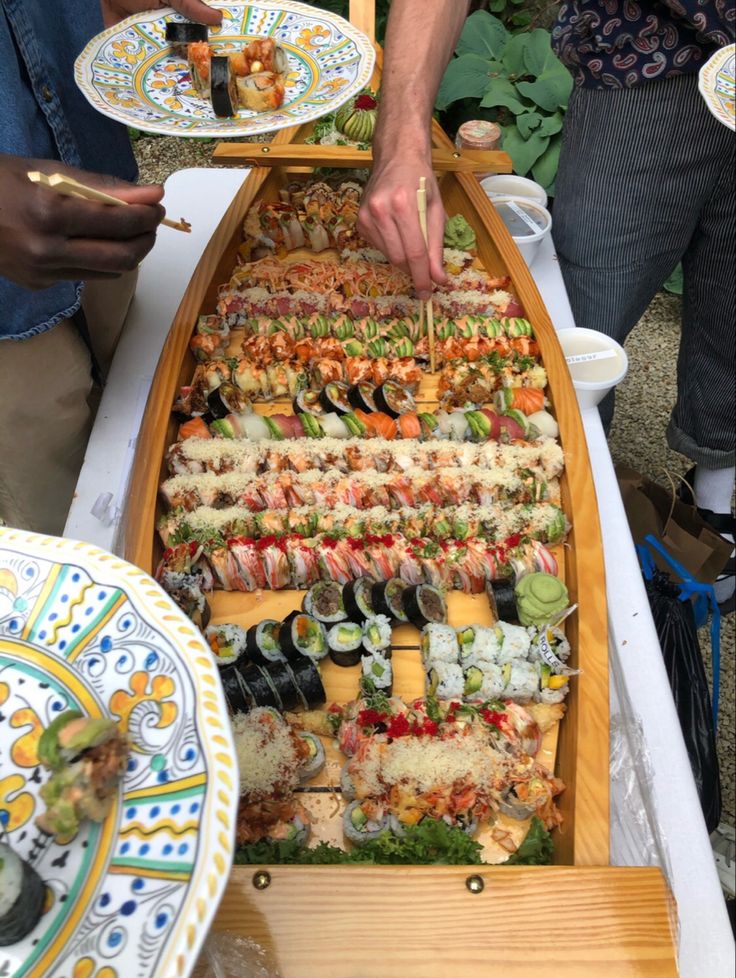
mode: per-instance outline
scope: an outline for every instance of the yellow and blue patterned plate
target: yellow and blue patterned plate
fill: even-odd
[[[238,798],[238,777],[230,726],[214,660],[198,630],[146,574],[123,561],[90,545],[0,528],[0,830],[11,846],[33,865],[48,887],[42,920],[22,942],[0,949],[0,975],[12,978],[182,978],[190,972],[229,875]],[[44,808],[38,792],[47,775],[38,763],[37,748],[41,732],[59,713],[69,708],[114,719],[132,743],[127,770],[114,808],[102,824],[85,823],[71,843],[60,845],[34,827],[34,818]]]
[[[224,12],[221,26],[210,29],[210,38],[222,51],[239,49],[256,37],[271,36],[287,53],[289,63],[284,104],[280,109],[261,113],[243,110],[233,119],[216,118],[209,101],[197,96],[185,61],[172,55],[165,38],[166,21],[186,19],[171,9],[149,11],[129,18],[93,38],[78,57],[75,67],[76,83],[93,106],[103,114],[134,128],[166,135],[224,137],[257,135],[312,121],[336,109],[368,84],[373,72],[375,52],[368,38],[343,18],[292,0],[263,0],[259,3],[234,0],[210,3]]]
[[[732,44],[717,50],[700,70],[698,79],[699,89],[711,113],[721,122],[732,130],[736,130],[736,44]]]

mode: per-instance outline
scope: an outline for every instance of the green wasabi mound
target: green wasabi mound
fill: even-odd
[[[520,623],[526,626],[540,626],[553,620],[570,604],[567,588],[559,578],[547,573],[539,572],[525,575],[517,583],[515,589],[518,616]]]
[[[475,249],[477,242],[476,236],[474,231],[462,214],[458,214],[448,219],[445,226],[443,243],[445,248],[467,251]]]

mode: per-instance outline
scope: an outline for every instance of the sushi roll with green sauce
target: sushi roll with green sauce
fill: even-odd
[[[8,946],[18,942],[33,930],[41,917],[44,905],[46,888],[38,874],[26,861],[22,859],[6,844],[0,842],[0,946]]]

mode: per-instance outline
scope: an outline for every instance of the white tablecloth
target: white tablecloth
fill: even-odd
[[[679,959],[681,978],[734,978],[734,944],[695,788],[603,430],[596,410],[583,413],[600,513],[605,555],[610,624],[612,734],[616,748],[612,773],[611,847],[613,863],[638,865],[657,864],[664,868],[678,904],[680,928]],[[232,169],[191,169],[178,172],[167,181],[165,203],[171,215],[184,215],[193,225],[191,236],[161,228],[156,245],[141,267],[138,286],[97,417],[64,534],[114,551],[130,465],[147,394],[170,324],[203,249],[248,171]],[[575,326],[551,242],[545,242],[534,264],[533,273],[557,330]]]

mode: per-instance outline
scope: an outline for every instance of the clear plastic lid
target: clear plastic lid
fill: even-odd
[[[547,229],[548,219],[544,211],[539,207],[522,198],[505,197],[492,198],[492,202],[512,237],[521,238],[536,236]]]

